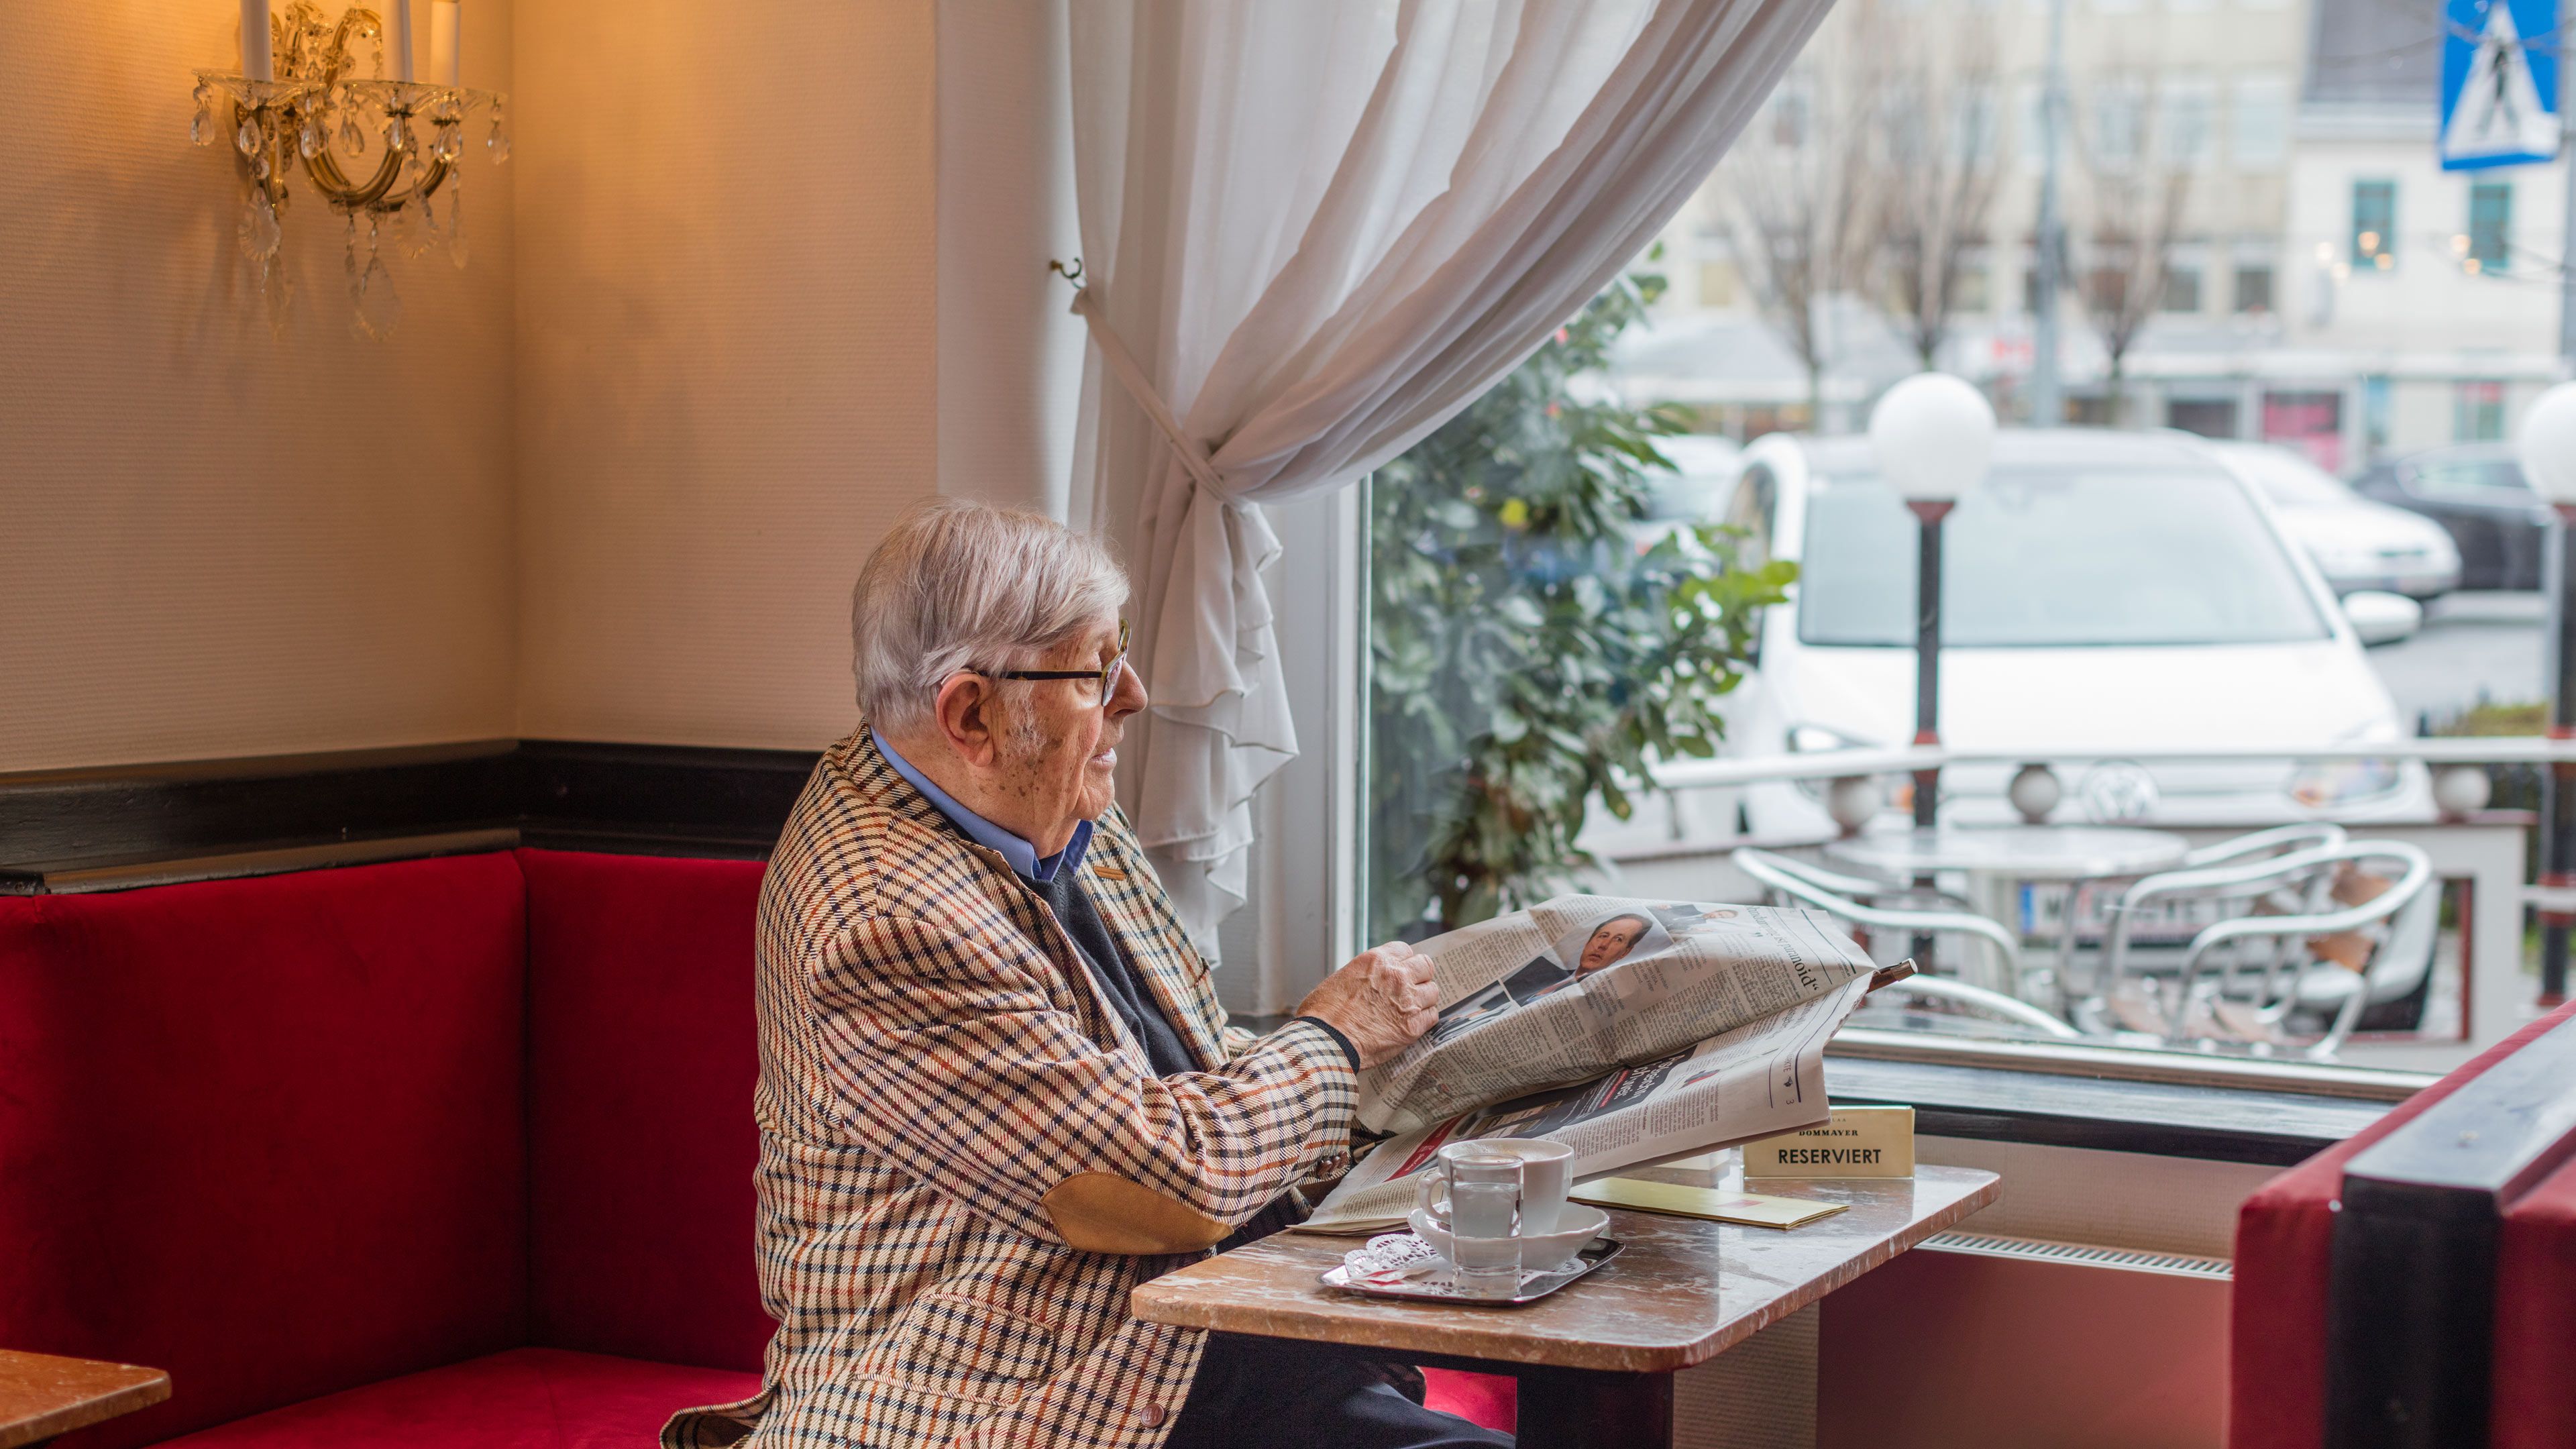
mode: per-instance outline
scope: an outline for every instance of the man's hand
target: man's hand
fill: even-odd
[[[1296,1007],[1295,1015],[1318,1018],[1341,1032],[1358,1052],[1362,1068],[1373,1067],[1395,1055],[1429,1029],[1437,1019],[1437,993],[1431,960],[1404,942],[1390,942],[1360,954],[1330,976]]]

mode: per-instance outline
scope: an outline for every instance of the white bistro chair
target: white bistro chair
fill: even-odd
[[[2123,906],[2199,896],[2248,909],[2199,930],[2182,954],[2171,990],[2152,992],[2168,1041],[2252,1035],[2266,1041],[2295,1016],[2330,1017],[2324,1034],[2304,1049],[2310,1058],[2332,1059],[2369,1006],[2413,994],[2429,974],[2438,932],[2439,900],[2427,854],[2407,842],[2363,840],[2316,846],[2256,860],[2174,872],[2140,881],[2124,898]],[[2105,989],[2116,997],[2133,974],[2124,930],[2133,918],[2126,910],[2115,927]],[[2333,895],[2337,880],[2378,880],[2381,888],[2366,899],[2340,904]],[[2399,867],[2394,879],[2365,874],[2364,863]],[[2250,967],[2260,974],[2250,996],[2240,983]],[[2359,969],[2337,955],[2361,954]]]
[[[1748,847],[1732,852],[1732,862],[1778,900],[1809,906],[1836,918],[1875,930],[1931,934],[1951,933],[1975,937],[1994,949],[2001,958],[2006,979],[2018,983],[2022,978],[2020,946],[2008,929],[1989,918],[1969,912],[1869,905],[1857,897],[1885,887],[1881,883],[1844,875],[1796,858]],[[2011,995],[1947,977],[1918,974],[1892,982],[1881,990],[1968,1007],[2053,1037],[2071,1039],[2081,1034],[2058,1018]]]

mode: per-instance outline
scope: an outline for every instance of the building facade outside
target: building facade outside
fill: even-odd
[[[2066,109],[2058,162],[2065,233],[2059,351],[2067,420],[2285,442],[2339,473],[2441,444],[2503,437],[2527,400],[2564,374],[2556,350],[2564,172],[2560,165],[2443,173],[2438,162],[2440,45],[2433,14],[2401,0],[2065,0]],[[1745,191],[1791,173],[1814,195],[1904,191],[1907,169],[1838,145],[1833,130],[1903,129],[1861,104],[1835,108],[1828,97],[1927,85],[1951,94],[1935,115],[1957,154],[1977,152],[1992,197],[1965,238],[1934,363],[1984,384],[2008,418],[2028,419],[2049,8],[2032,0],[1907,0],[1838,8],[1764,115],[1663,239],[1672,288],[1657,324],[1627,350],[1620,381],[1631,394],[1692,404],[1703,428],[1744,438],[1779,428],[1853,429],[1885,385],[1922,365],[1905,292],[1881,267],[1849,267],[1804,310],[1822,366],[1813,384],[1766,267],[1747,248],[1781,249],[1745,225]],[[1791,247],[1848,221],[1819,200],[1796,214]],[[1834,272],[1820,243],[1808,273]]]

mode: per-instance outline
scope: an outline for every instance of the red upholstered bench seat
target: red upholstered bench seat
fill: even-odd
[[[758,1391],[759,1374],[664,1364],[548,1348],[520,1348],[316,1398],[164,1442],[177,1449],[455,1449],[632,1449],[651,1444],[674,1407],[736,1400]]]
[[[65,1439],[66,1448],[471,1445],[483,1449],[646,1444],[673,1410],[750,1394],[772,1326],[759,1302],[753,1259],[756,1049],[752,989],[758,863],[523,850],[86,896],[0,897],[0,1347],[161,1366],[174,1380],[170,1401]],[[1508,1423],[1510,1381],[1438,1375],[1434,1398],[1487,1423]]]

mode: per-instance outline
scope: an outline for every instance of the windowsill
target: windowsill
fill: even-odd
[[[1836,1102],[1911,1105],[1921,1134],[2288,1167],[2360,1131],[2390,1109],[2386,1102],[2233,1086],[2127,1080],[1986,1066],[1860,1058],[1828,1049],[1827,1084]]]

